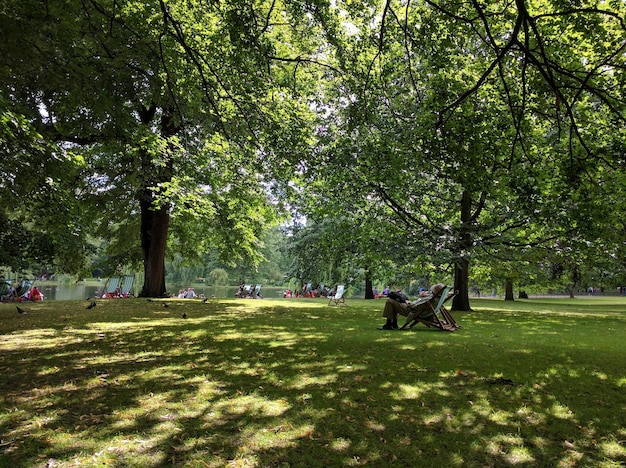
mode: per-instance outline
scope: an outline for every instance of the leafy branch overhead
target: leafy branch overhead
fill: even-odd
[[[100,239],[106,239],[110,257],[116,265],[143,265],[146,280],[141,294],[155,297],[165,292],[165,259],[181,255],[191,261],[217,249],[228,264],[260,264],[263,233],[294,214],[311,225],[295,236],[314,252],[316,242],[331,250],[345,252],[340,261],[350,270],[389,272],[389,259],[382,254],[389,242],[401,250],[393,255],[411,265],[429,265],[455,277],[455,308],[469,309],[468,290],[472,265],[499,270],[502,262],[524,262],[538,253],[555,252],[554,263],[575,265],[564,257],[587,246],[602,247],[603,255],[620,259],[623,227],[616,214],[620,212],[626,130],[624,110],[626,6],[621,2],[534,0],[457,2],[452,0],[297,2],[239,0],[198,4],[180,0],[75,2],[61,0],[45,3],[9,0],[0,14],[0,107],[3,163],[0,195],[15,204],[24,196],[32,201],[4,214],[8,225],[24,226],[29,238],[45,239],[47,260],[68,271],[79,271]],[[306,259],[296,258],[294,270],[307,270]],[[340,260],[322,255],[318,267]],[[45,223],[32,224],[33,213],[41,213]]]

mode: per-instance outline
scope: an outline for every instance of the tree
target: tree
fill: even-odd
[[[623,128],[623,98],[617,90],[623,88],[623,5],[599,9],[590,4],[565,9],[557,2],[543,2],[531,8],[524,0],[505,5],[449,2],[416,2],[408,5],[387,0],[380,11],[373,7],[357,10],[340,2],[337,7],[349,27],[334,36],[342,72],[324,96],[332,105],[326,104],[320,135],[325,144],[324,163],[337,169],[331,176],[319,174],[319,185],[309,184],[313,192],[340,187],[346,199],[373,199],[385,202],[393,216],[388,219],[437,264],[455,264],[455,310],[469,310],[468,282],[470,261],[479,249],[484,253],[497,250],[513,259],[520,248],[539,248],[566,236],[585,234],[580,222],[590,216],[599,220],[592,209],[598,193],[592,188],[604,183],[599,175],[617,167],[622,138],[609,135],[616,122]],[[531,222],[545,237],[524,238]],[[602,137],[585,130],[594,126]]]
[[[71,205],[83,214],[85,232],[112,239],[110,245],[120,264],[143,263],[145,281],[140,295],[156,297],[165,293],[165,256],[170,239],[170,248],[201,251],[208,243],[221,245],[224,259],[258,261],[257,238],[264,226],[278,221],[278,205],[267,196],[279,189],[293,160],[306,153],[307,106],[300,100],[292,79],[308,75],[300,60],[281,60],[282,48],[295,48],[290,26],[282,18],[304,13],[295,9],[288,11],[273,2],[196,5],[187,2],[139,1],[80,3],[65,1],[49,2],[43,10],[38,2],[12,2],[4,7],[1,19],[3,68],[0,74],[1,91],[11,109],[25,116],[62,159],[74,154],[79,183]],[[86,233],[72,246],[85,245]],[[170,238],[170,229],[177,233],[178,241]],[[58,223],[63,224],[68,218],[60,215]]]
[[[218,268],[211,271],[208,278],[211,284],[216,285],[228,285],[228,273],[223,269]]]

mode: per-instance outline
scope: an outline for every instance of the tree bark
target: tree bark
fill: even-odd
[[[365,299],[374,299],[373,288],[371,277],[371,273],[369,269],[366,269],[365,276]]]
[[[156,208],[148,200],[140,202],[141,208],[141,245],[143,254],[144,276],[144,283],[139,297],[162,297],[166,294],[165,275],[165,256],[169,226],[169,207],[165,206]]]
[[[459,311],[471,311],[469,296],[469,259],[463,253],[469,250],[472,242],[470,230],[470,225],[472,220],[471,207],[471,193],[467,190],[465,190],[460,201],[461,223],[458,241],[458,251],[460,255],[460,259],[455,262],[454,275],[454,287],[456,294],[452,303],[452,310]]]
[[[455,264],[454,277],[454,289],[457,293],[452,302],[452,310],[459,311],[472,311],[469,299],[469,261],[463,257]]]
[[[510,278],[505,281],[505,300],[508,301],[514,301],[513,286],[513,282]]]
[[[141,165],[144,178],[140,194],[140,213],[141,219],[140,234],[144,268],[144,284],[140,293],[140,297],[162,297],[166,295],[165,274],[165,258],[170,218],[170,204],[165,202],[155,202],[159,185],[171,181],[173,172],[173,164],[170,158],[165,165],[155,166],[149,151],[144,149],[141,154]],[[176,134],[178,129],[174,122],[172,109],[163,109],[160,121],[161,136],[167,138]],[[149,125],[156,115],[156,106],[152,104],[151,108],[144,108],[139,114],[143,124]]]

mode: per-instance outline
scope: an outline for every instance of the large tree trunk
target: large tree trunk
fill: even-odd
[[[143,254],[144,274],[144,284],[140,294],[141,297],[162,297],[166,294],[165,275],[165,256],[169,225],[169,211],[168,207],[162,207],[155,209],[150,202],[141,201],[141,245]]]
[[[374,299],[373,289],[371,277],[371,273],[369,269],[366,269],[365,274],[365,299]]]
[[[469,296],[469,261],[462,253],[468,251],[471,247],[472,242],[470,230],[470,225],[472,221],[472,217],[471,210],[472,206],[471,199],[471,192],[464,190],[460,203],[461,226],[460,228],[458,246],[458,252],[461,253],[461,258],[455,263],[454,276],[454,288],[457,293],[452,302],[452,310],[459,311],[471,311]]]
[[[160,202],[154,203],[161,183],[171,182],[173,171],[173,164],[171,158],[163,165],[155,165],[150,151],[144,149],[141,153],[141,159],[142,171],[145,177],[140,195],[141,224],[140,228],[141,246],[143,255],[144,273],[144,284],[140,293],[140,297],[162,297],[166,295],[165,274],[165,257],[169,228],[170,216],[169,211],[170,207],[168,203]],[[174,122],[172,109],[163,109],[160,121],[161,135],[166,138],[176,135],[177,128]],[[139,114],[143,124],[150,125],[156,115],[156,106],[152,104],[151,108],[144,108]]]
[[[452,302],[452,310],[459,311],[471,311],[469,296],[469,260],[463,258],[455,264],[454,277],[454,289],[457,293]]]
[[[513,281],[510,279],[506,279],[505,284],[505,301],[514,301],[513,286]]]

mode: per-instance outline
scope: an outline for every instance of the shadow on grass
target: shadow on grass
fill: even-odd
[[[7,378],[1,381],[0,460],[3,466],[37,466],[52,458],[62,465],[185,466],[415,466],[417,459],[424,466],[491,466],[618,465],[624,461],[623,376],[624,348],[617,344],[626,328],[623,317],[582,323],[571,315],[546,319],[544,314],[495,313],[491,311],[455,315],[464,327],[459,333],[445,333],[418,327],[406,332],[376,331],[381,305],[362,302],[340,309],[321,304],[284,301],[168,301],[168,305],[138,300],[101,302],[90,312],[80,303],[30,305],[27,316],[15,317],[6,305],[1,308],[0,372]],[[574,333],[584,327],[587,334]]]

